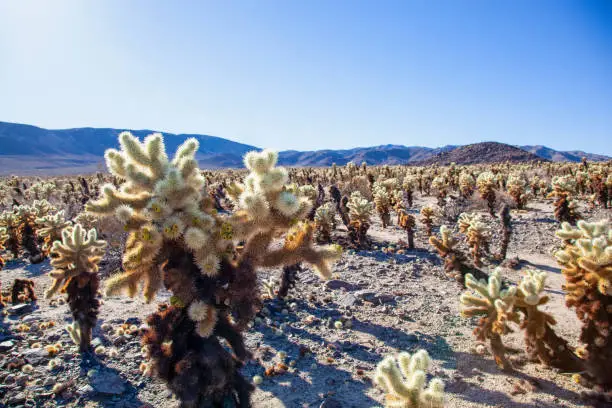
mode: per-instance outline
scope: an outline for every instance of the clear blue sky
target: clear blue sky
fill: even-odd
[[[146,128],[166,131],[210,134],[262,147],[299,150],[393,144],[436,146],[492,140],[516,144],[542,144],[559,149],[581,149],[596,153],[612,154],[612,1],[567,0],[429,0],[327,0],[178,1],[132,0],[46,1],[0,0],[0,120],[55,128],[82,127]]]

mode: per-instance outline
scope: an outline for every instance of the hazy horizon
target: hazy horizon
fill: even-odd
[[[576,150],[612,156],[612,2],[553,0],[523,1],[393,1],[373,2],[358,0],[292,2],[262,1],[150,3],[141,0],[129,2],[64,0],[53,2],[0,0],[0,90],[0,120],[54,129],[89,127],[157,130],[163,132],[205,134],[255,146],[289,150],[347,149],[390,144],[432,147],[494,141],[516,145],[542,145],[561,151]]]

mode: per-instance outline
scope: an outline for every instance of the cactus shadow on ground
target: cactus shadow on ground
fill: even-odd
[[[534,392],[548,394],[557,398],[562,401],[571,401],[580,406],[592,406],[583,400],[578,393],[563,387],[552,381],[539,377],[534,377],[523,372],[517,366],[511,373],[505,373],[499,369],[493,359],[466,352],[456,352],[458,365],[457,372],[464,378],[497,376],[506,374],[510,375],[509,384],[516,384],[520,382],[531,384],[535,388]],[[564,406],[558,404],[554,405],[534,398],[533,402],[529,403],[522,402],[512,399],[511,392],[494,391],[477,385],[473,383],[468,384],[461,380],[448,383],[447,392],[456,394],[462,398],[473,402],[494,401],[504,407],[522,408],[543,407],[550,408]],[[477,391],[466,392],[466,387],[477,388]]]
[[[299,360],[297,367],[299,371],[305,371],[311,374],[308,381],[296,374],[275,376],[270,378],[265,377],[264,382],[258,386],[261,390],[272,394],[287,407],[310,406],[319,406],[322,396],[312,390],[323,392],[326,391],[336,399],[347,406],[378,406],[377,402],[365,394],[372,387],[368,382],[355,379],[353,373],[341,369],[331,364],[325,364],[317,363],[316,368],[308,367],[316,361],[311,357],[304,357]],[[327,341],[319,336],[302,329],[293,328],[287,333],[276,334],[268,326],[260,326],[255,329],[263,335],[262,346],[267,345],[277,350],[286,352],[289,359],[295,359],[300,353],[300,344],[290,339],[289,334],[295,339],[303,339],[307,338],[316,342],[323,343]],[[374,362],[380,359],[379,355],[366,350],[345,350],[348,356],[370,362]],[[260,375],[265,371],[266,367],[258,361],[251,361],[242,369],[246,376]],[[358,355],[363,351],[368,353],[366,357]],[[353,401],[356,397],[360,401]]]
[[[41,263],[34,264],[21,260],[14,260],[8,261],[3,269],[4,271],[17,270],[21,270],[25,271],[24,278],[30,278],[45,275],[53,269],[50,265],[49,260],[47,259]]]

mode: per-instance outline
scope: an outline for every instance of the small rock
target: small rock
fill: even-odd
[[[14,405],[20,404],[25,402],[26,401],[26,397],[25,393],[21,392],[23,393],[19,393],[9,398],[8,401],[7,400],[9,406]]]
[[[1,344],[0,342],[0,352],[5,352],[13,348],[14,346],[14,342],[9,340],[5,341],[4,340]]]
[[[27,350],[22,353],[23,358],[25,358],[27,362],[33,365],[37,365],[41,363],[48,358],[48,352],[43,348],[39,348],[37,349],[33,349]]]
[[[103,394],[114,395],[118,395],[122,394],[125,390],[126,386],[124,381],[118,374],[108,371],[94,371],[91,376],[87,375],[90,377],[90,383],[94,390],[99,393]]]
[[[354,295],[349,293],[341,297],[338,301],[339,306],[347,308],[348,307],[352,307],[362,302],[355,296]]]
[[[330,280],[325,283],[326,287],[327,288],[333,290],[344,289],[348,291],[353,291],[359,288],[355,285],[345,281],[336,279],[331,279],[333,280]]]
[[[87,384],[81,387],[77,390],[77,394],[84,396],[90,395],[94,393],[95,391],[93,387],[91,385]]]
[[[20,304],[12,306],[7,309],[9,314],[16,315],[21,315],[30,313],[34,310],[31,304],[27,303],[28,304]]]

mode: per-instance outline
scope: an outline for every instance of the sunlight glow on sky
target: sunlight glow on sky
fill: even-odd
[[[285,0],[179,1],[171,2],[136,0],[0,0],[0,121],[26,123],[48,128],[107,127],[208,134],[262,147],[303,150],[391,144],[438,146],[492,140],[514,144],[541,144],[561,150],[579,150],[612,155],[612,1],[526,0],[381,0]]]

